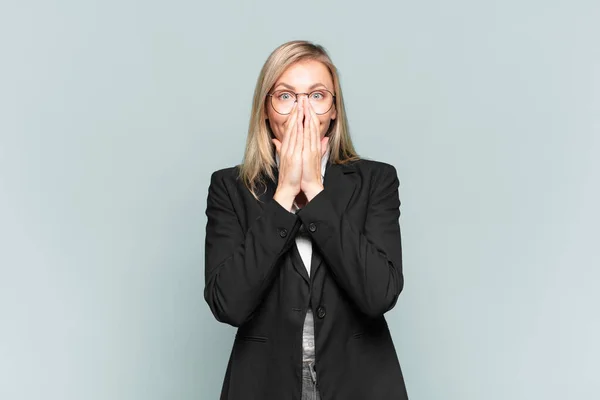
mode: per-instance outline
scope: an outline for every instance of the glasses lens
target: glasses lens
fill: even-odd
[[[311,92],[307,97],[316,113],[319,114],[325,114],[332,108],[334,97],[332,93],[325,89],[321,89]],[[276,112],[283,114],[289,114],[292,110],[297,99],[294,92],[281,90],[272,93],[271,98],[272,105]]]
[[[296,97],[294,93],[287,91],[277,91],[272,94],[271,99],[273,107],[278,113],[283,114],[289,114],[291,111],[296,101]]]
[[[323,114],[328,112],[331,108],[333,104],[333,97],[332,93],[327,90],[318,90],[310,93],[308,98],[313,108],[317,114]]]

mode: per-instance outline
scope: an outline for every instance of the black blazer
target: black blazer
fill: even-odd
[[[362,160],[347,165],[327,164],[323,191],[294,215],[272,199],[278,182],[269,181],[258,202],[239,179],[237,166],[213,172],[208,193],[205,253],[205,299],[217,320],[238,328],[222,388],[221,400],[301,400],[302,340],[303,325],[308,306],[314,312],[317,382],[322,400],[401,400],[408,399],[401,370],[384,314],[394,306],[403,287],[398,180],[396,170],[392,165],[374,161]],[[295,244],[295,237],[302,224],[313,241],[310,279]]]

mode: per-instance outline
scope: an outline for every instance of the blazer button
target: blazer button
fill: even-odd
[[[287,230],[283,228],[284,229],[280,229],[279,232],[280,237],[284,238],[286,237],[288,232],[287,231]]]
[[[326,315],[326,310],[324,306],[319,306],[317,310],[317,314],[318,318],[323,319]]]
[[[310,223],[308,227],[309,231],[314,233],[317,229],[317,227],[314,223]]]

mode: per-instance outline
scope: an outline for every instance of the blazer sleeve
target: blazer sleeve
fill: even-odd
[[[206,213],[207,217],[205,244],[205,285],[204,296],[216,320],[238,327],[249,319],[278,272],[277,261],[294,243],[294,237],[300,225],[298,217],[288,211],[273,199],[266,202],[260,216],[256,218],[245,232],[241,226],[223,178],[218,172],[212,174],[208,192]]]
[[[331,201],[335,194],[325,189],[318,194],[297,214],[312,236],[313,242],[319,249],[338,285],[345,290],[362,312],[371,317],[377,317],[394,307],[403,288],[401,237],[399,222],[400,211],[399,182],[395,167],[382,163],[376,174],[376,180],[373,184],[367,207],[366,221],[362,232],[344,214],[335,209]]]

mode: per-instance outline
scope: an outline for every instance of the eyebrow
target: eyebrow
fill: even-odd
[[[283,86],[288,89],[294,91],[296,90],[296,88],[286,83],[282,82],[275,86],[274,90],[278,88],[279,86]],[[308,90],[310,91],[316,88],[321,86],[328,90],[327,86],[321,83],[316,83],[312,85],[311,85]]]

